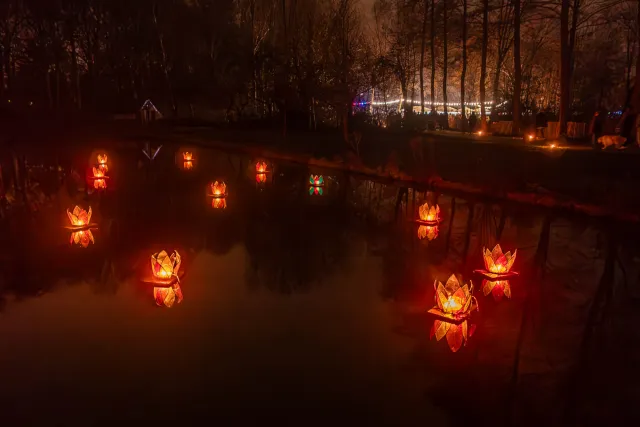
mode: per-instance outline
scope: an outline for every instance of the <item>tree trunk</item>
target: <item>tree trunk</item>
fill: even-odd
[[[465,131],[467,130],[466,120],[465,105],[465,80],[467,65],[467,51],[466,47],[467,37],[467,0],[462,0],[463,5],[462,28],[462,66],[460,82],[461,82],[461,91],[460,95],[461,103],[461,122],[462,130]]]
[[[493,103],[491,114],[491,118],[492,122],[494,121],[498,121],[498,115],[496,107],[497,105],[497,101],[499,98],[499,90],[501,70],[504,60],[504,58],[498,57],[496,64],[495,74],[494,78],[492,91]]]
[[[447,0],[443,0],[443,65],[443,107],[446,120],[447,118],[445,127],[448,128],[448,117],[447,94],[447,66],[448,61],[447,38]]]
[[[560,103],[559,120],[560,134],[566,134],[569,108],[570,93],[569,82],[570,64],[569,53],[569,0],[562,0],[561,5],[561,13],[560,17],[561,21],[560,30],[561,41],[560,39],[561,73],[560,83],[561,87],[560,92]]]
[[[520,8],[521,10],[520,0],[515,0],[514,3],[514,60],[514,82],[513,105],[513,134],[517,136],[520,132],[521,112],[521,85],[522,75],[520,49],[520,23],[521,17]]]
[[[638,42],[638,54],[636,60],[636,72],[634,88],[634,93],[632,98],[633,106],[634,110],[636,113],[640,111],[640,72],[637,71],[640,70],[640,24],[637,24],[638,32],[637,38]],[[640,23],[640,0],[639,0],[637,5],[638,9],[637,23]]]
[[[488,20],[489,0],[483,0],[483,18],[482,25],[483,29],[482,40],[481,66],[480,85],[481,120],[481,129],[485,132],[487,127],[486,118],[486,111],[485,107],[486,97],[487,57],[488,41]],[[495,104],[495,97],[494,99],[494,106]]]
[[[431,99],[431,113],[435,115],[436,114],[435,103],[435,74],[436,70],[435,47],[435,0],[431,0],[431,27],[430,32],[431,38],[430,42],[431,60]]]
[[[420,87],[421,109],[421,113],[424,114],[425,113],[424,90],[424,61],[426,45],[426,31],[429,7],[428,6],[428,0],[424,0],[424,10],[422,26],[421,50],[420,59]]]
[[[78,109],[82,109],[81,92],[80,93],[79,75],[76,48],[76,42],[74,32],[74,28],[70,29],[69,39],[71,50],[71,77],[72,81],[71,84],[73,88],[72,92],[74,101]]]
[[[176,100],[168,70],[168,65],[167,56],[162,33],[160,30],[157,19],[157,4],[158,3],[154,2],[152,10],[153,16],[153,20],[156,31],[157,36],[161,50],[162,66],[163,72],[169,93],[172,106],[172,111],[175,118],[178,114],[178,109]]]

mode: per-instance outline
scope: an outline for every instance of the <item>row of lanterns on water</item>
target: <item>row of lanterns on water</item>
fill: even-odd
[[[470,317],[473,311],[478,310],[478,303],[473,293],[473,283],[465,284],[461,276],[452,274],[444,285],[436,279],[434,283],[436,305],[427,312],[436,317],[430,332],[430,338],[435,337],[438,342],[445,337],[450,348],[453,352],[457,352],[473,333],[476,326],[469,324]],[[503,253],[502,249],[498,243],[491,252],[483,247],[484,269],[474,270],[475,273],[483,277],[482,288],[484,296],[492,295],[498,301],[504,296],[511,299],[511,291],[509,279],[518,275],[516,271],[511,271],[517,255],[517,251]],[[432,240],[438,236],[438,227],[441,220],[439,206],[425,203],[418,208],[418,217],[415,221],[418,225],[418,238]]]
[[[170,255],[163,250],[151,256],[151,273],[150,277],[143,278],[143,282],[153,284],[153,295],[157,306],[171,307],[176,303],[180,303],[184,298],[180,287],[181,267],[181,258],[178,252],[174,250]],[[71,225],[64,228],[71,230],[70,244],[75,244],[85,248],[95,242],[92,230],[97,229],[97,224],[91,222],[92,210],[90,206],[88,212],[76,205],[73,211],[66,210]],[[97,154],[98,163],[92,168],[93,176],[89,177],[95,189],[104,191],[107,187],[108,158],[106,154]],[[210,184],[210,192],[208,196],[212,198],[212,208],[217,209],[223,209],[227,207],[226,199],[228,194],[226,184],[222,181],[216,181]],[[309,195],[323,195],[324,179],[322,175],[311,175],[309,179],[310,188]],[[266,183],[269,171],[265,161],[256,163],[256,183]],[[183,152],[183,166],[185,170],[192,170],[194,160],[192,152]]]

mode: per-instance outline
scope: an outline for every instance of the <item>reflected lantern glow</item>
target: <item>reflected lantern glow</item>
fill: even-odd
[[[256,176],[256,182],[259,183],[264,183],[267,181],[267,177],[265,173],[257,173]]]
[[[468,321],[465,320],[458,324],[452,322],[448,322],[444,320],[436,319],[434,322],[430,332],[430,338],[431,340],[434,336],[438,342],[444,337],[446,337],[447,343],[452,352],[457,352],[461,347],[467,343],[468,339],[472,336],[475,329],[475,325],[469,325]]]
[[[193,154],[190,152],[183,152],[183,166],[185,170],[189,170],[193,169]]]
[[[90,229],[85,229],[87,230],[83,230],[72,232],[70,236],[70,244],[75,244],[83,248],[87,248],[90,244],[95,243],[94,237]]]
[[[181,289],[180,284],[177,282],[172,285],[167,287],[160,287],[156,286],[153,291],[154,299],[157,305],[161,307],[165,307],[170,308],[176,303],[181,303],[183,299],[183,295]]]
[[[511,291],[510,284],[509,280],[499,280],[493,281],[484,279],[482,285],[483,295],[488,296],[490,292],[496,301],[499,301],[505,296],[510,299],[511,297]]]
[[[418,237],[420,240],[425,239],[431,241],[437,238],[439,233],[439,226],[437,225],[430,226],[426,225],[420,225],[418,228]]]
[[[226,198],[213,198],[212,201],[212,208],[215,209],[226,209],[227,207],[227,205]]]

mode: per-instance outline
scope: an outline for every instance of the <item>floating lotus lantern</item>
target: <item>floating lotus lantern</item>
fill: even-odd
[[[193,169],[193,156],[192,152],[183,152],[183,162],[184,160],[183,166],[185,170],[189,170]]]
[[[482,289],[485,296],[488,296],[490,292],[496,301],[500,301],[504,295],[505,296],[510,299],[511,297],[511,292],[509,280],[499,280],[493,281],[484,279],[482,285]]]
[[[104,172],[104,173],[108,172],[108,166],[107,161],[108,163],[108,158],[106,154],[98,154],[97,156],[98,164],[98,168]]]
[[[226,209],[227,205],[226,200],[226,198],[215,198],[215,196],[212,200],[212,208],[215,209]]]
[[[256,173],[261,174],[267,173],[268,172],[267,167],[267,163],[263,161],[261,162],[257,162],[256,165]]]
[[[181,303],[183,299],[183,295],[180,286],[180,285],[177,281],[170,286],[164,287],[155,286],[153,292],[155,301],[158,306],[170,308],[176,303]]]
[[[416,221],[421,224],[431,225],[435,225],[439,223],[440,219],[440,209],[438,205],[429,206],[429,203],[425,203],[419,207],[418,214],[419,219]]]
[[[176,250],[169,254],[164,250],[151,255],[151,259],[150,270],[146,269],[144,271],[142,281],[145,283],[151,284],[155,287],[169,287],[180,282],[180,279],[183,273],[180,269],[182,260],[180,255]]]
[[[90,206],[88,211],[83,209],[76,205],[71,213],[67,208],[67,215],[72,226],[65,227],[73,231],[78,231],[88,229],[97,225],[90,222],[92,214],[92,210]]]
[[[108,176],[106,176],[105,171],[99,167],[98,168],[94,167],[92,168],[93,172],[93,176],[90,178],[93,180],[94,188],[97,189],[106,189],[107,187],[107,182]]]
[[[320,187],[324,186],[324,179],[322,175],[310,175],[309,182],[310,186],[315,187]]]
[[[513,256],[510,251],[504,254],[499,244],[497,244],[491,252],[487,248],[483,248],[483,256],[485,267],[485,269],[477,270],[473,272],[478,273],[491,280],[504,279],[518,275],[518,273],[511,270],[517,255],[517,250],[514,249]]]
[[[473,310],[477,309],[477,302],[473,294],[473,284],[462,284],[462,279],[455,276],[451,275],[444,286],[437,280],[434,282],[436,307],[429,310],[429,313],[439,317],[434,322],[431,332],[431,337],[435,336],[437,341],[446,336],[449,346],[453,352],[458,351],[467,340],[470,335],[467,321]]]
[[[210,197],[217,198],[224,198],[227,196],[227,192],[226,185],[223,181],[217,182],[219,181],[216,181],[210,185],[211,189],[211,193],[209,195]]]
[[[80,246],[83,248],[87,248],[91,243],[95,243],[94,237],[90,228],[85,230],[75,231],[71,233],[70,238],[70,244],[75,244]]]
[[[420,225],[418,228],[418,238],[421,240],[426,238],[427,240],[431,241],[437,238],[438,236],[439,230],[439,226],[437,225],[428,226],[426,225]]]

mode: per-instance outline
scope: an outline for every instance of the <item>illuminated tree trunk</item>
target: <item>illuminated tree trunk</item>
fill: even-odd
[[[431,64],[431,110],[432,114],[436,114],[435,103],[435,72],[436,68],[435,49],[435,0],[431,0],[431,38],[430,42]]]
[[[569,90],[570,73],[569,31],[569,0],[562,0],[560,20],[561,20],[560,33],[561,38],[560,42],[561,66],[560,91],[560,102],[559,121],[560,133],[564,135],[567,131],[567,126],[569,107],[570,95]]]
[[[640,24],[637,24],[638,32],[637,41],[638,39],[638,54],[636,60],[636,72],[634,88],[634,93],[632,98],[635,111],[638,112],[640,111],[640,72],[637,71],[640,70]],[[639,0],[637,5],[638,9],[637,23],[640,23],[640,0]]]
[[[172,111],[174,116],[177,116],[178,112],[177,104],[171,82],[168,70],[168,64],[166,51],[163,36],[158,24],[157,17],[157,3],[154,3],[152,10],[153,15],[153,20],[156,31],[156,33],[159,43],[161,49],[162,65],[163,72],[169,93],[172,106]]]
[[[467,51],[466,47],[467,37],[467,0],[463,0],[462,33],[462,59],[461,82],[461,92],[460,96],[461,102],[461,120],[462,130],[465,131],[467,130],[465,109],[465,81],[467,65]]]
[[[448,124],[447,87],[447,65],[448,61],[447,38],[447,0],[443,0],[443,57],[443,105],[444,113],[447,119],[445,127],[448,128]]]
[[[521,88],[522,72],[521,65],[520,42],[520,21],[521,17],[520,8],[520,0],[515,0],[514,5],[514,82],[513,105],[513,134],[517,135],[520,133],[521,111]]]
[[[426,45],[426,30],[428,15],[428,0],[424,0],[424,10],[422,26],[421,48],[420,61],[420,86],[421,108],[421,112],[423,115],[425,111],[424,92],[424,61]]]
[[[482,26],[483,30],[482,39],[481,65],[480,86],[481,119],[481,129],[486,132],[486,111],[485,107],[486,97],[487,57],[488,39],[488,14],[489,4],[488,0],[483,0],[483,17]]]

